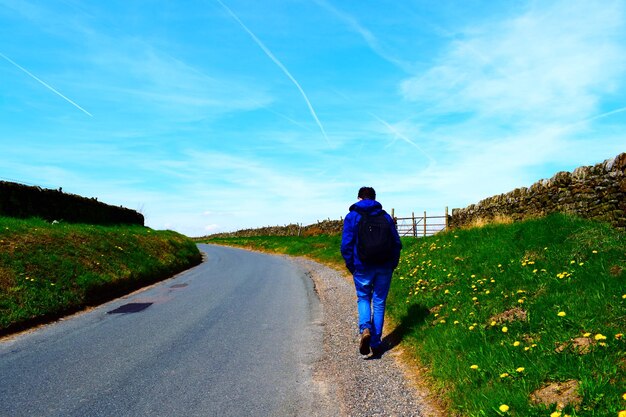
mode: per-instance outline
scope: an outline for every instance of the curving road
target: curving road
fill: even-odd
[[[303,269],[285,258],[217,246],[199,245],[207,259],[201,265],[147,289],[35,331],[0,341],[0,416],[152,416],[257,416],[334,415],[313,376],[312,368],[322,351],[322,335],[319,303],[310,280]]]

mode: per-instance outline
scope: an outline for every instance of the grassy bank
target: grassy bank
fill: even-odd
[[[186,237],[172,231],[156,231],[138,226],[125,226],[111,227],[63,223],[53,224],[37,219],[24,220],[0,217],[0,335],[41,323],[124,294],[172,275],[200,262],[201,257],[194,243]]]
[[[444,233],[429,238],[404,240],[405,247],[400,265],[395,274],[388,302],[388,314],[398,326],[392,333],[420,362],[428,367],[434,388],[440,393],[454,415],[465,416],[614,416],[626,406],[626,304],[626,236],[607,225],[561,215],[553,215],[546,218],[507,225],[496,225]],[[296,255],[307,255],[340,265],[339,237],[227,239],[223,242]]]

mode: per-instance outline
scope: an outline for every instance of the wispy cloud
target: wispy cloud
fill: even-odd
[[[586,2],[568,2],[555,2],[551,7],[538,10],[532,9],[518,17],[468,30],[464,39],[455,40],[429,70],[404,81],[400,89],[406,99],[424,104],[439,113],[470,112],[482,117],[498,117],[517,122],[556,120],[569,121],[585,118],[596,111],[599,93],[609,93],[624,70],[626,62],[625,51],[617,32],[622,24],[623,6],[622,2],[606,2],[601,9]]]
[[[318,117],[307,95],[299,83],[288,70],[265,45],[239,18],[233,11],[220,0],[216,0],[250,36],[253,40],[262,50],[283,72],[292,82],[299,91],[307,105],[311,114],[328,144],[330,144],[330,141],[323,126]]]
[[[81,111],[91,117],[93,117],[91,113],[90,113],[73,101],[45,82],[30,72],[26,69],[15,62],[5,55],[0,52],[0,57],[1,57],[25,73],[51,91],[68,102]]]

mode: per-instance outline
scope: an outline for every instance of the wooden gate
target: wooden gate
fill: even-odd
[[[424,237],[433,235],[437,233],[448,229],[448,206],[445,209],[445,215],[441,216],[428,216],[425,210],[422,216],[415,216],[414,211],[410,217],[395,217],[394,208],[391,214],[395,221],[398,232],[400,236]]]

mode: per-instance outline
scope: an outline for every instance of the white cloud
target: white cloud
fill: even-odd
[[[464,39],[454,41],[429,70],[404,81],[401,87],[402,94],[408,100],[436,106],[440,112],[472,112],[483,117],[503,117],[517,121],[562,119],[569,120],[585,117],[596,110],[598,103],[598,94],[611,92],[624,70],[626,59],[622,38],[618,35],[623,19],[623,2],[604,2],[601,8],[591,2],[554,2],[546,9],[531,9],[519,17],[468,30]]]

